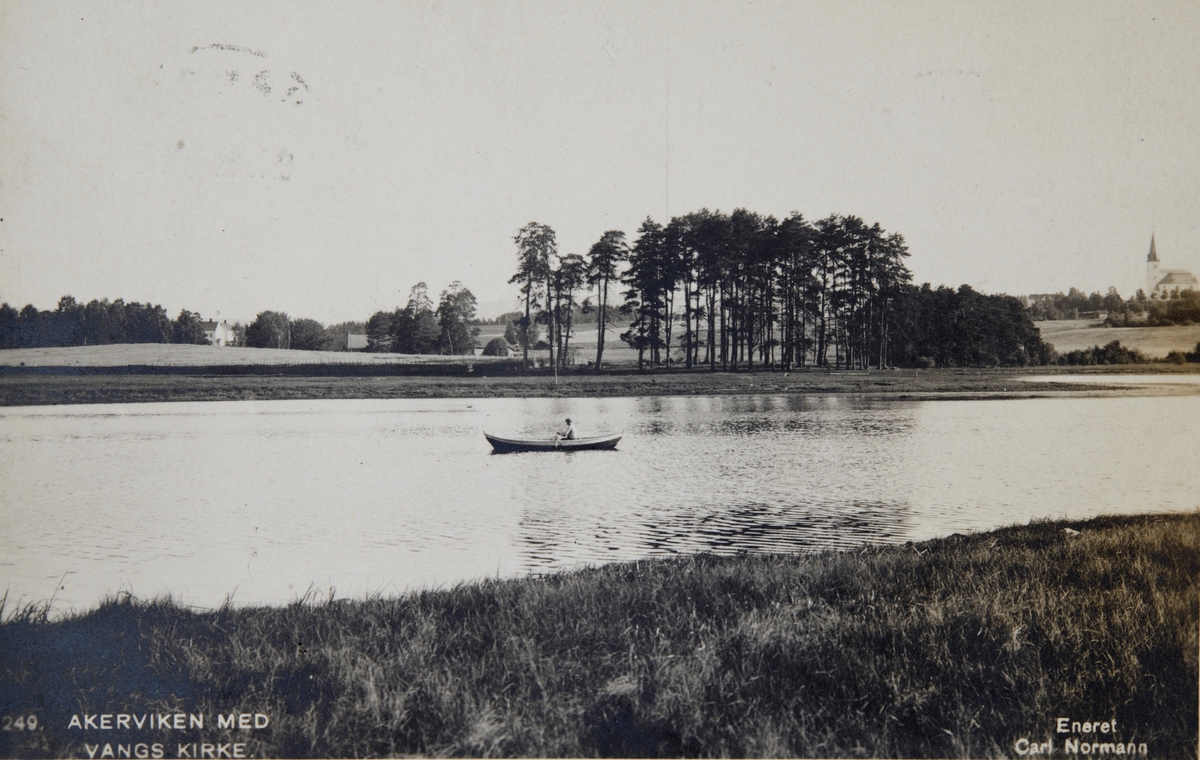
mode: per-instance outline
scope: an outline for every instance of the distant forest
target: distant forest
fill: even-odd
[[[173,321],[161,306],[122,301],[95,300],[81,305],[72,296],[63,296],[54,311],[40,311],[30,304],[18,311],[6,303],[0,305],[0,348],[99,345],[121,343],[166,343],[207,344],[207,340],[198,315],[184,309]]]

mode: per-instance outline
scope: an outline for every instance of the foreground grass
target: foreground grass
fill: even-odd
[[[186,375],[177,376],[141,375],[24,376],[0,374],[0,406],[238,400],[537,397],[593,397],[811,393],[816,394],[869,394],[895,398],[1024,397],[1105,393],[1101,388],[1083,388],[1023,381],[1019,377],[1040,374],[1200,374],[1200,363],[1114,366],[1094,368],[1067,367],[870,371],[832,371],[824,369],[802,369],[789,372],[710,372],[706,370],[638,372],[631,370],[613,370],[603,374],[573,373],[555,377],[548,374],[486,377],[486,368],[477,368],[477,376],[401,376],[353,377]],[[1137,394],[1195,392],[1196,388],[1179,390],[1160,387]],[[1132,393],[1128,387],[1115,392]]]
[[[161,741],[172,758],[180,741],[249,741],[248,751],[268,756],[453,755],[1011,756],[1018,737],[1064,744],[1054,733],[1055,719],[1117,721],[1119,741],[1145,742],[1154,757],[1195,757],[1197,742],[1197,603],[1200,580],[1200,514],[1100,519],[1081,523],[1042,523],[903,546],[803,555],[698,556],[622,564],[543,578],[486,582],[386,599],[295,603],[285,607],[192,612],[168,602],[109,601],[90,613],[48,623],[31,607],[13,614],[0,629],[0,709],[6,714],[37,712],[46,730],[36,734],[0,733],[0,755],[86,755],[82,741]],[[73,713],[197,713],[263,713],[271,720],[264,730],[88,734],[66,728]]]

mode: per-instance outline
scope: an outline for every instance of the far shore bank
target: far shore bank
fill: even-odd
[[[7,757],[109,756],[139,744],[177,757],[177,749],[240,745],[245,756],[687,756],[954,757],[1026,755],[1031,744],[1077,753],[1158,757],[1196,757],[1200,573],[1200,512],[1046,522],[908,544],[806,554],[704,555],[623,563],[542,577],[486,581],[386,598],[299,600],[285,606],[192,611],[169,601],[110,600],[90,611],[48,621],[44,605],[4,610],[0,627],[0,711],[41,729],[0,733],[0,755]],[[142,729],[133,724],[159,714],[168,719]]]
[[[485,367],[479,366],[473,374],[450,376],[431,375],[331,377],[327,376],[202,374],[176,374],[0,375],[0,406],[238,400],[586,397],[670,396],[746,394],[852,394],[892,399],[1023,398],[1054,396],[1200,393],[1200,385],[1136,389],[1116,384],[1068,385],[1025,379],[1051,375],[1200,375],[1200,364],[1155,364],[1061,367],[872,370],[868,371],[804,368],[787,371],[712,372],[706,369],[639,371],[619,369],[597,373],[578,371],[555,376],[546,372],[488,377]]]

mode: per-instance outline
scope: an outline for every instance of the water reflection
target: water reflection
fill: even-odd
[[[700,551],[800,551],[902,541],[1047,517],[1197,508],[1200,474],[1194,463],[1194,432],[1200,422],[1200,397],[1080,398],[942,402],[884,401],[849,397],[729,396],[668,398],[234,402],[23,408],[0,411],[0,506],[7,530],[0,532],[0,580],[14,598],[47,599],[68,572],[56,599],[67,605],[89,606],[104,594],[126,589],[145,597],[168,592],[194,604],[214,606],[232,591],[238,603],[286,603],[312,585],[351,596],[619,560]],[[546,435],[570,416],[583,436],[624,433],[618,451],[492,456],[481,431],[517,437]]]
[[[867,503],[851,505],[834,513],[815,506],[786,506],[758,503],[695,512],[638,513],[599,521],[557,507],[528,514],[521,520],[522,540],[528,547],[525,572],[545,572],[601,562],[700,552],[730,554],[745,551],[806,551],[859,546],[865,543],[899,543],[908,539],[907,511],[902,504]]]

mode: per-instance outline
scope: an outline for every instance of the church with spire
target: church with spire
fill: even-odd
[[[1154,235],[1152,234],[1150,249],[1147,258],[1147,284],[1146,293],[1150,299],[1166,299],[1182,291],[1200,289],[1200,281],[1190,272],[1183,270],[1160,270]]]

